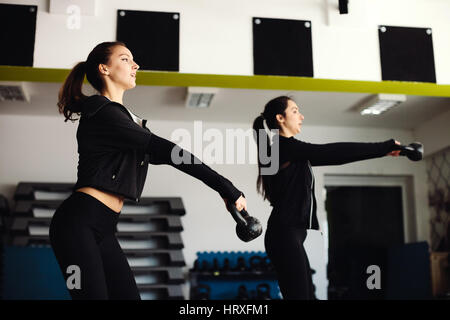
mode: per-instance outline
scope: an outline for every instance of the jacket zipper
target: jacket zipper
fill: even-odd
[[[310,195],[310,220],[309,229],[313,228],[312,227],[312,220],[313,202],[313,193],[314,179],[314,175],[311,168],[310,163],[308,160],[308,167],[310,171],[312,177],[312,181],[310,187],[311,192]]]
[[[121,157],[118,165],[115,169],[113,173],[113,175],[117,178],[118,178],[120,173],[122,170],[123,164],[124,166],[125,155],[122,153],[120,157]]]

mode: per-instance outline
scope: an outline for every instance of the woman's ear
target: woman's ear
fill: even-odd
[[[276,120],[281,124],[285,121],[283,116],[281,114],[277,114],[276,116]]]
[[[103,64],[99,64],[98,68],[101,74],[108,75],[109,73],[106,67],[107,66]]]

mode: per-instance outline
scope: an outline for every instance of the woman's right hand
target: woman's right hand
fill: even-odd
[[[401,151],[402,150],[396,150],[392,151],[385,155],[388,156],[395,156],[395,157],[399,156],[399,155]],[[402,144],[398,141],[396,141],[394,142],[398,145],[400,145]]]

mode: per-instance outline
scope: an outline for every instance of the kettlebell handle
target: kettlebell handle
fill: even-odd
[[[247,222],[244,217],[245,217],[249,216],[248,212],[244,209],[243,209],[240,211],[238,211],[235,205],[227,203],[227,209],[231,214],[236,223],[242,225],[247,225]]]

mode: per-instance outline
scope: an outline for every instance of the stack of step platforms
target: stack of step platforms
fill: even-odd
[[[143,197],[138,203],[126,200],[120,214],[117,229],[116,236],[134,274],[142,300],[179,299],[184,299],[182,290],[185,280],[182,269],[185,265],[182,249],[184,245],[180,234],[183,230],[180,217],[186,213],[181,198],[171,198]],[[67,198],[72,192],[74,184],[64,183],[20,182],[17,187],[14,197],[16,203],[9,222],[9,243],[13,246],[42,247],[50,247],[49,228],[52,216],[63,200]]]

